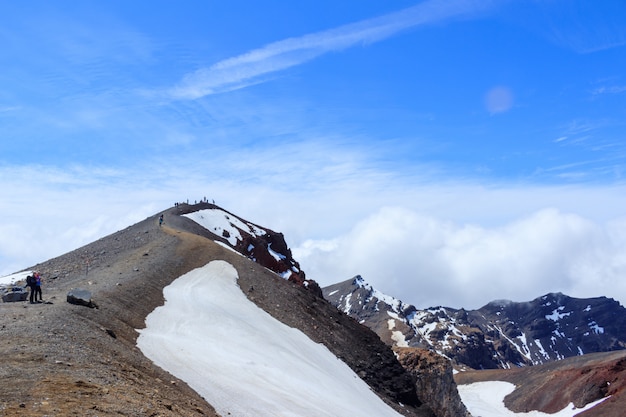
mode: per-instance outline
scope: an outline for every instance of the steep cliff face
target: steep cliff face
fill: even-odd
[[[429,405],[431,409],[436,410],[437,417],[471,417],[460,397],[454,380],[452,367],[449,360],[429,350],[417,348],[396,347],[394,350],[401,364],[415,377],[417,390],[423,402]]]
[[[487,369],[507,368],[530,365],[536,365],[588,353],[626,349],[626,309],[614,300],[605,297],[577,299],[559,293],[545,295],[529,302],[495,301],[477,310],[471,310],[437,307],[420,310],[397,299],[381,293],[367,284],[360,276],[322,289],[324,297],[342,311],[371,328],[389,345],[428,348],[450,359],[458,368]]]

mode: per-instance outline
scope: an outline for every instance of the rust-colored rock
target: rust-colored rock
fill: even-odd
[[[449,360],[429,350],[420,348],[396,347],[394,349],[400,362],[415,378],[417,391],[420,399],[432,409],[438,417],[466,417],[470,416],[459,395],[453,376],[453,370]]]

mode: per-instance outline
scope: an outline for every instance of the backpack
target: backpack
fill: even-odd
[[[33,276],[29,275],[26,279],[27,286],[31,286],[35,285],[35,278]]]

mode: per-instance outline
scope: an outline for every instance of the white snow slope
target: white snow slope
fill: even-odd
[[[0,278],[0,285],[6,285],[8,286],[13,284],[18,281],[23,280],[25,280],[27,276],[32,274],[34,272],[32,271],[23,271],[25,272],[20,272],[13,274],[1,277]]]
[[[189,218],[218,236],[228,235],[227,239],[231,246],[235,246],[242,238],[240,230],[251,235],[262,236],[266,231],[250,223],[246,223],[238,218],[220,209],[205,209],[182,215]]]
[[[142,352],[156,364],[187,383],[217,409],[218,414],[241,417],[276,416],[338,417],[371,416],[383,417],[400,415],[374,394],[370,389],[348,366],[338,359],[325,347],[312,341],[300,331],[286,326],[248,300],[237,284],[237,273],[233,266],[223,261],[214,261],[205,266],[189,272],[164,289],[165,303],[146,318],[146,328],[141,330],[137,343]]]
[[[515,385],[511,383],[502,381],[489,381],[457,386],[462,400],[473,417],[573,417],[593,407],[607,398],[604,398],[589,404],[582,408],[575,408],[572,403],[557,413],[549,414],[538,411],[532,411],[524,413],[515,413],[506,408],[504,404],[504,397],[514,391]]]

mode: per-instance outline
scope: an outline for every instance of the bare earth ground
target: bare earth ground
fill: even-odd
[[[581,414],[580,417],[622,417],[626,415],[626,351],[611,352],[590,354],[571,358],[538,366],[520,368],[508,370],[491,370],[463,372],[454,375],[458,385],[482,381],[500,380],[510,382],[516,385],[516,390],[504,399],[508,408],[517,412],[526,412],[532,410],[538,410],[548,413],[553,413],[562,409],[572,402],[579,408],[588,403],[609,396],[604,402]]]
[[[163,302],[162,289],[175,277],[194,267],[195,258],[176,255],[181,249],[181,242],[171,234],[159,229],[155,219],[148,219],[132,229],[127,229],[79,250],[36,266],[42,272],[44,304],[0,303],[0,382],[0,414],[7,416],[89,416],[110,415],[133,416],[216,416],[213,409],[185,384],[153,365],[135,346],[137,334],[134,329],[144,328],[144,317]],[[66,294],[72,287],[91,290],[98,310],[66,303]],[[86,259],[91,263],[88,274]],[[165,256],[173,261],[162,262]]]
[[[287,325],[301,329],[315,341],[321,342],[347,363],[387,401],[398,408],[397,402],[410,399],[411,394],[397,389],[407,376],[394,365],[393,353],[377,337],[321,299],[315,298],[311,293],[284,280],[254,263],[206,238],[187,232],[195,227],[171,209],[165,212],[165,224],[159,228],[157,215],[70,253],[34,266],[43,274],[43,304],[16,303],[0,303],[0,416],[217,416],[212,407],[184,383],[151,363],[136,347],[137,330],[145,327],[145,317],[164,302],[162,289],[181,275],[216,259],[222,259],[234,265],[239,275],[239,285],[251,300]],[[97,309],[66,303],[66,294],[72,287],[91,290]],[[430,410],[425,406],[399,409],[406,416],[432,416]],[[379,383],[381,373],[387,383]]]

